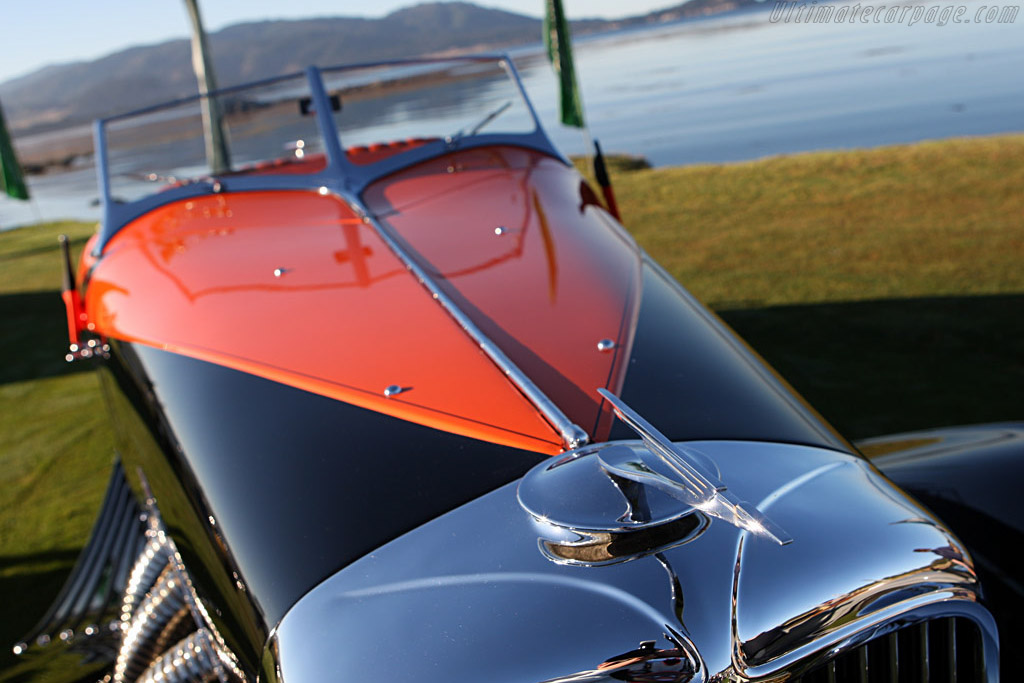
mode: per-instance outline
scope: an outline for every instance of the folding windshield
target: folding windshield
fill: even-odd
[[[312,173],[323,169],[324,163],[295,165],[296,151],[307,145],[312,148],[320,146],[321,134],[315,118],[301,113],[302,103],[311,101],[310,87],[305,73],[246,88],[224,91],[209,98],[196,98],[109,120],[105,125],[106,168],[111,196],[114,202],[125,203],[175,187],[191,184],[214,175],[279,172]],[[214,148],[209,149],[206,116],[219,123],[220,143],[214,135]],[[215,151],[222,156],[215,161]]]
[[[475,136],[522,135],[534,132],[539,127],[504,59],[474,61],[446,61],[385,66],[329,69],[322,72],[324,85],[335,107],[334,120],[349,161],[358,164],[372,163],[388,153],[433,141],[444,141],[450,146],[458,146]]]
[[[316,69],[193,97],[98,121],[96,131],[101,187],[105,213],[100,247],[124,224],[159,205],[182,198],[224,190],[326,188],[337,193],[358,192],[373,180],[412,163],[458,149],[497,144],[514,144],[558,155],[541,128],[511,62],[503,56],[475,56],[439,60],[394,62]]]

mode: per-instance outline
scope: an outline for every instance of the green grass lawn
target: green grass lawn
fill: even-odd
[[[807,154],[738,164],[643,170],[612,169],[625,224],[656,259],[727,321],[841,431],[852,438],[923,427],[1024,418],[1024,136],[1005,136],[836,153]],[[0,630],[0,669],[10,664],[9,647],[40,616],[86,538],[112,461],[111,440],[97,383],[84,362],[68,366],[63,359],[66,344],[56,235],[67,231],[78,252],[93,226],[68,223],[34,226],[0,234],[0,593],[4,597]]]
[[[620,174],[615,179],[624,222],[640,243],[680,281],[714,309],[726,309],[887,298],[981,295],[1024,292],[1024,135],[921,143],[859,151],[805,154],[737,164],[646,170]]]
[[[89,224],[43,224],[0,234],[0,402],[0,593],[3,603],[0,625],[0,668],[11,663],[10,646],[39,619],[84,544],[100,503],[112,460],[111,437],[96,377],[82,364],[65,363],[67,340],[64,307],[59,295],[60,267],[57,234],[68,232],[78,252],[93,229]]]

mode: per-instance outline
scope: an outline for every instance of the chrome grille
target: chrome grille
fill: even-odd
[[[980,631],[969,619],[949,617],[928,621],[905,627],[878,637],[853,649],[846,651],[792,679],[799,683],[984,683],[985,674]]]

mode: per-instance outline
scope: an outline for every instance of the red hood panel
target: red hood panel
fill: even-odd
[[[457,153],[418,165],[371,185],[363,196],[370,211],[399,234],[446,291],[496,344],[575,422],[600,441],[610,424],[610,414],[602,415],[597,386],[619,393],[632,338],[633,320],[639,295],[640,253],[634,244],[597,204],[597,199],[575,171],[547,156],[519,148],[486,148]],[[608,338],[616,343],[614,350],[600,351],[597,344]]]
[[[311,192],[282,191],[220,195],[173,203],[157,209],[118,232],[95,267],[87,292],[86,309],[97,332],[115,338],[142,343],[209,360],[421,424],[521,448],[553,453],[561,449],[559,439],[550,426],[409,273],[368,225],[363,224],[343,201]],[[408,389],[389,399],[382,393],[391,384]]]

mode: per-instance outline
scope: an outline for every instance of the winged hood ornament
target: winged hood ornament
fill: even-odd
[[[597,392],[613,406],[616,416],[637,433],[640,439],[584,445],[534,467],[521,481],[516,494],[520,504],[538,525],[540,551],[554,562],[594,566],[625,561],[693,541],[705,531],[712,517],[783,546],[793,541],[787,533],[750,504],[740,499],[721,481],[716,463],[698,450],[671,441],[620,399],[602,388]]]
[[[752,505],[737,498],[722,481],[702,464],[703,457],[681,444],[675,444],[620,399],[605,389],[599,387],[598,393],[611,404],[617,417],[638,434],[648,450],[658,458],[674,474],[671,478],[655,471],[640,460],[612,463],[597,455],[603,469],[611,475],[645,486],[653,487],[698,510],[756,535],[768,537],[780,545],[791,543],[792,539],[783,529],[762,514]]]

